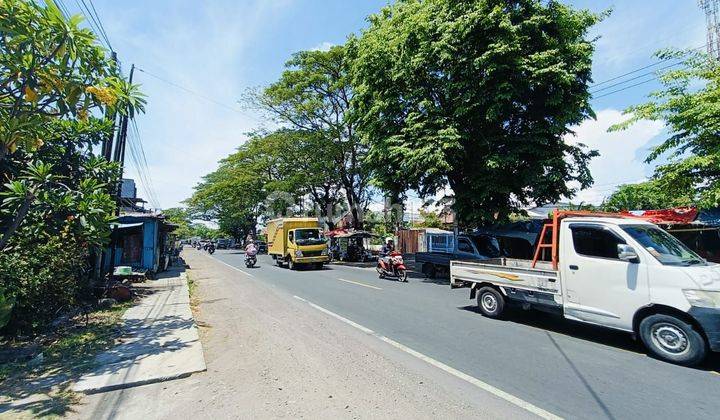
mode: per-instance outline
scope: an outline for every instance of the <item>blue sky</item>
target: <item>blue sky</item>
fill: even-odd
[[[342,43],[350,33],[359,32],[366,24],[366,17],[380,9],[388,1],[374,0],[127,0],[122,1],[94,0],[111,43],[127,71],[132,62],[147,72],[136,72],[135,79],[148,95],[147,113],[137,120],[148,161],[150,176],[161,207],[171,207],[188,197],[201,177],[215,168],[218,160],[229,154],[245,140],[245,134],[262,123],[258,116],[235,105],[245,89],[270,83],[279,76],[288,57],[295,51]],[[612,8],[612,15],[594,28],[591,35],[599,37],[594,62],[594,80],[600,82],[654,62],[652,52],[663,47],[699,47],[705,43],[705,19],[695,0],[576,0],[568,3],[596,11]],[[602,156],[591,164],[597,187],[580,194],[576,201],[598,202],[620,182],[638,181],[652,172],[642,161],[649,147],[661,140],[662,124],[647,122],[621,133],[606,134],[607,127],[623,119],[621,110],[643,99],[656,85],[649,83],[593,101],[598,120],[587,121],[576,129],[577,136],[567,140],[583,142],[600,151]],[[154,78],[151,73],[232,108],[221,106]],[[63,0],[72,12],[80,11],[75,1]],[[136,170],[131,164],[126,175],[137,179]]]

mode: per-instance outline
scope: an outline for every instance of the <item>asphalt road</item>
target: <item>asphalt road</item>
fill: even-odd
[[[332,265],[320,271],[307,270],[293,271],[275,266],[269,257],[260,255],[257,268],[244,268],[244,255],[239,251],[221,250],[212,257],[251,275],[255,279],[286,291],[294,296],[373,331],[382,336],[554,414],[568,418],[719,418],[720,411],[720,357],[714,355],[704,367],[695,369],[676,366],[648,357],[641,346],[626,334],[572,322],[537,312],[514,311],[506,320],[494,320],[482,317],[469,297],[468,289],[451,290],[445,281],[426,279],[419,275],[411,277],[407,284],[379,278],[373,269]],[[438,369],[438,375],[446,374]]]

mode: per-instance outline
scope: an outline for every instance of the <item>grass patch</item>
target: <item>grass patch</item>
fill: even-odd
[[[34,346],[35,360],[6,363],[0,366],[0,404],[25,398],[31,396],[41,396],[38,400],[22,406],[21,410],[0,414],[0,418],[10,415],[14,418],[54,417],[66,414],[77,401],[79,396],[69,390],[70,383],[95,367],[94,358],[97,354],[114,346],[116,338],[121,335],[122,315],[134,302],[115,304],[112,308],[91,312],[88,316],[86,326],[84,317],[77,317],[56,331],[36,337],[33,341],[2,343],[5,349],[9,349]],[[37,360],[38,354],[42,354],[42,361]]]

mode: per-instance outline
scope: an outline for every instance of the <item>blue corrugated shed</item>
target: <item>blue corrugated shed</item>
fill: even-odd
[[[123,213],[117,219],[113,236],[113,242],[116,246],[114,256],[114,266],[123,265],[131,266],[136,269],[155,272],[162,271],[161,260],[166,233],[172,229],[172,225],[166,222],[162,214],[152,213],[134,212],[136,213]],[[106,251],[108,266],[112,252],[109,247]]]

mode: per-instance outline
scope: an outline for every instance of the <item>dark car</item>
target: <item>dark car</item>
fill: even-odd
[[[267,243],[265,242],[259,241],[257,242],[256,242],[258,250],[258,253],[265,254],[267,254],[268,250]]]

